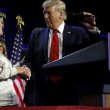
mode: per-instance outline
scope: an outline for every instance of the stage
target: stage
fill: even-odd
[[[110,110],[110,108],[97,107],[87,106],[35,106],[33,107],[0,107],[0,110]]]

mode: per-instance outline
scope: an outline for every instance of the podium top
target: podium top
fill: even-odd
[[[46,64],[44,64],[42,68],[44,69],[56,67],[71,65],[81,64],[86,63],[99,61],[106,60],[107,58],[105,46],[105,42],[104,41],[100,41],[102,42],[99,42],[87,47],[73,53],[63,57],[63,58],[56,60],[52,62],[50,62]]]

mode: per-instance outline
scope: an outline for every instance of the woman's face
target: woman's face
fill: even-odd
[[[0,53],[3,53],[3,46],[1,42],[0,45]]]

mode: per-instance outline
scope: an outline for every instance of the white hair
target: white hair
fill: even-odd
[[[63,19],[66,20],[67,19],[66,6],[64,2],[60,0],[46,0],[42,5],[42,7],[43,9],[47,7],[49,7],[56,6],[56,10],[58,10],[58,11],[63,13]]]

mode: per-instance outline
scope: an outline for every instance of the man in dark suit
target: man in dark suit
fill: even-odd
[[[51,45],[53,30],[56,29],[58,30],[57,33],[59,41],[59,59],[63,58],[62,57],[81,49],[99,41],[99,38],[95,37],[90,42],[90,37],[84,28],[72,26],[67,25],[64,21],[67,19],[66,8],[65,4],[63,1],[59,0],[46,0],[42,5],[44,17],[47,27],[48,28],[36,29],[32,32],[32,33],[27,54],[25,60],[25,62],[31,70],[32,75],[31,79],[27,82],[25,93],[25,97],[24,100],[27,106],[38,105],[74,105],[78,104],[78,100],[76,96],[73,95],[74,90],[69,87],[69,85],[71,81],[68,80],[68,76],[66,76],[63,74],[56,76],[56,80],[53,79],[53,80],[45,76],[42,70],[42,66],[47,63],[50,62],[50,57]]]

